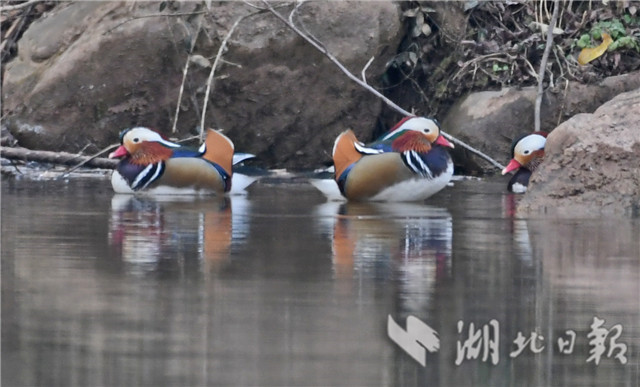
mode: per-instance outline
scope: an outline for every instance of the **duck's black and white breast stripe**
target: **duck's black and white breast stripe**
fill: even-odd
[[[402,160],[407,167],[415,173],[427,179],[432,179],[439,176],[446,171],[451,161],[450,156],[446,150],[438,146],[436,146],[426,153],[420,153],[413,150],[402,152],[401,157]]]
[[[152,183],[162,176],[165,169],[165,163],[161,162],[144,166],[135,165],[123,160],[118,165],[117,169],[120,174],[127,182],[131,188],[134,191],[147,188]]]

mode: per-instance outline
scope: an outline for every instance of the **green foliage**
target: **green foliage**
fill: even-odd
[[[501,65],[500,63],[494,62],[492,68],[493,72],[496,73],[500,72],[507,71],[509,70],[509,66],[506,64]]]
[[[615,41],[608,47],[608,51],[614,51],[620,49],[634,49],[640,53],[640,45],[635,37],[631,36],[624,36]]]
[[[628,33],[628,30],[636,29],[640,24],[640,17],[634,16],[627,13],[623,15],[621,19],[615,19],[597,22],[587,33],[583,33],[572,45],[581,48],[593,47],[599,45],[602,40],[602,34],[606,32],[611,36],[613,43],[608,47],[608,51],[632,49],[640,52],[640,44],[637,37]]]
[[[614,19],[609,21],[601,21],[596,24],[590,31],[591,37],[595,40],[602,40],[602,33],[607,31],[614,41],[621,37],[626,36],[626,29],[622,23],[619,19]]]
[[[584,34],[577,40],[576,45],[577,46],[582,49],[587,47],[590,46],[591,42],[591,36],[588,34]]]

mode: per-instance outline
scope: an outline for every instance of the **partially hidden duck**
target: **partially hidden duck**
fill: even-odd
[[[538,131],[530,134],[524,134],[514,139],[511,148],[511,159],[507,166],[502,171],[503,175],[512,171],[516,170],[516,172],[509,181],[507,187],[507,191],[515,193],[526,193],[530,178],[532,174],[543,160],[547,134],[546,132]]]
[[[120,137],[121,145],[108,157],[121,159],[113,173],[111,181],[115,193],[127,193],[146,192],[156,194],[226,194],[232,189],[233,164],[255,156],[247,154],[234,155],[234,144],[230,139],[218,131],[209,129],[204,143],[197,149],[187,147],[171,141],[156,131],[145,127],[134,127],[121,132]]]
[[[373,143],[366,145],[358,141],[353,131],[348,130],[340,134],[335,141],[332,154],[335,168],[335,180],[342,195],[349,200],[358,201],[418,201],[423,200],[442,190],[449,182],[453,174],[453,162],[446,148],[455,147],[442,136],[437,121],[423,117],[406,117],[398,123],[385,135]]]

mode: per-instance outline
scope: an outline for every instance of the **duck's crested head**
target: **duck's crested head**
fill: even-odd
[[[528,166],[533,160],[540,159],[544,156],[544,149],[546,142],[546,132],[534,132],[534,133],[522,135],[518,137],[513,141],[511,149],[511,155],[512,159],[508,165],[503,169],[502,174],[505,174],[515,169]]]
[[[144,127],[133,127],[122,131],[119,136],[121,144],[119,148],[108,156],[111,158],[116,158],[130,156],[134,163],[139,164],[148,164],[167,159],[171,154],[171,148],[178,148],[180,145],[169,140],[157,131]]]
[[[452,148],[455,147],[442,136],[439,122],[435,118],[419,117],[406,117],[395,125],[383,139],[388,139],[398,137],[408,131],[417,132],[421,134],[432,144],[436,144]]]

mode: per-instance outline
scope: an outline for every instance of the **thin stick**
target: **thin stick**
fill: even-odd
[[[375,57],[373,55],[371,58],[362,69],[361,75],[363,82],[367,83],[366,76],[366,71],[372,63],[374,61]]]
[[[546,43],[545,48],[541,62],[539,71],[537,96],[536,96],[534,116],[534,131],[540,131],[541,125],[540,111],[543,93],[543,83],[548,59],[553,43],[553,29],[555,26],[558,14],[559,4],[559,0],[554,0],[554,9],[547,31]]]
[[[177,123],[182,99],[187,75],[191,60],[191,55],[189,54],[186,61],[183,71],[182,81],[180,86],[178,98],[178,103],[176,104],[176,108],[174,116],[174,120],[172,125],[171,134],[176,132]]]
[[[322,53],[342,71],[349,78],[380,98],[392,108],[404,115],[411,116],[412,114],[398,106],[386,97],[372,87],[365,83],[355,76],[347,69],[324,47],[316,42],[291,23],[284,17],[272,8],[271,4],[267,1],[263,0],[269,12],[270,12],[284,23],[291,29]]]
[[[284,23],[292,30],[322,53],[332,62],[350,79],[385,102],[388,106],[405,116],[413,116],[413,114],[400,107],[365,82],[354,75],[347,69],[322,45],[318,43],[304,33],[275,10],[267,0],[261,0],[265,5],[267,10]],[[486,160],[498,169],[503,169],[504,166],[482,152],[446,133],[441,131],[442,135],[449,140],[478,155]]]
[[[108,146],[97,153],[91,156],[84,159],[83,161],[64,172],[60,177],[60,178],[64,178],[72,172],[95,159],[99,156],[112,149],[121,144],[117,143],[116,143]],[[81,156],[84,157],[86,156]]]
[[[201,120],[200,125],[200,141],[203,141],[204,137],[205,125],[205,121],[210,92],[213,82],[215,71],[222,56],[223,52],[227,45],[229,39],[232,34],[241,21],[247,17],[255,15],[257,13],[253,13],[238,18],[231,27],[224,38],[220,46],[213,64],[207,81],[207,85],[204,98],[203,105]]]
[[[0,7],[0,12],[6,12],[23,8],[27,7],[34,4],[43,1],[41,0],[29,0],[29,1],[22,3],[14,5],[9,5]]]
[[[177,125],[179,115],[180,107],[187,75],[191,60],[191,57],[197,40],[200,34],[201,27],[202,23],[202,16],[198,21],[197,29],[196,30],[195,35],[192,40],[186,62],[183,71],[183,76],[179,92],[178,100],[175,113],[174,120],[172,127],[172,133],[175,133]]]
[[[73,165],[79,160],[83,160],[82,165],[87,164],[93,167],[102,168],[113,168],[118,162],[117,160],[105,158],[99,158],[95,155],[90,157],[73,153],[63,152],[41,151],[18,147],[2,147],[0,150],[0,155],[5,158],[9,159],[42,162],[58,164]],[[106,148],[102,153],[111,148]]]
[[[223,60],[222,59],[223,52],[226,47],[231,36],[241,21],[245,19],[265,12],[266,10],[244,1],[245,4],[253,8],[259,9],[258,11],[239,17],[234,23],[227,33],[221,44],[217,53],[213,64],[212,64],[210,73],[207,81],[207,85],[204,98],[200,126],[200,140],[203,141],[205,128],[205,121],[210,92],[212,87],[215,73],[219,63],[222,62],[230,63]],[[238,66],[240,65],[234,64],[232,64]]]

